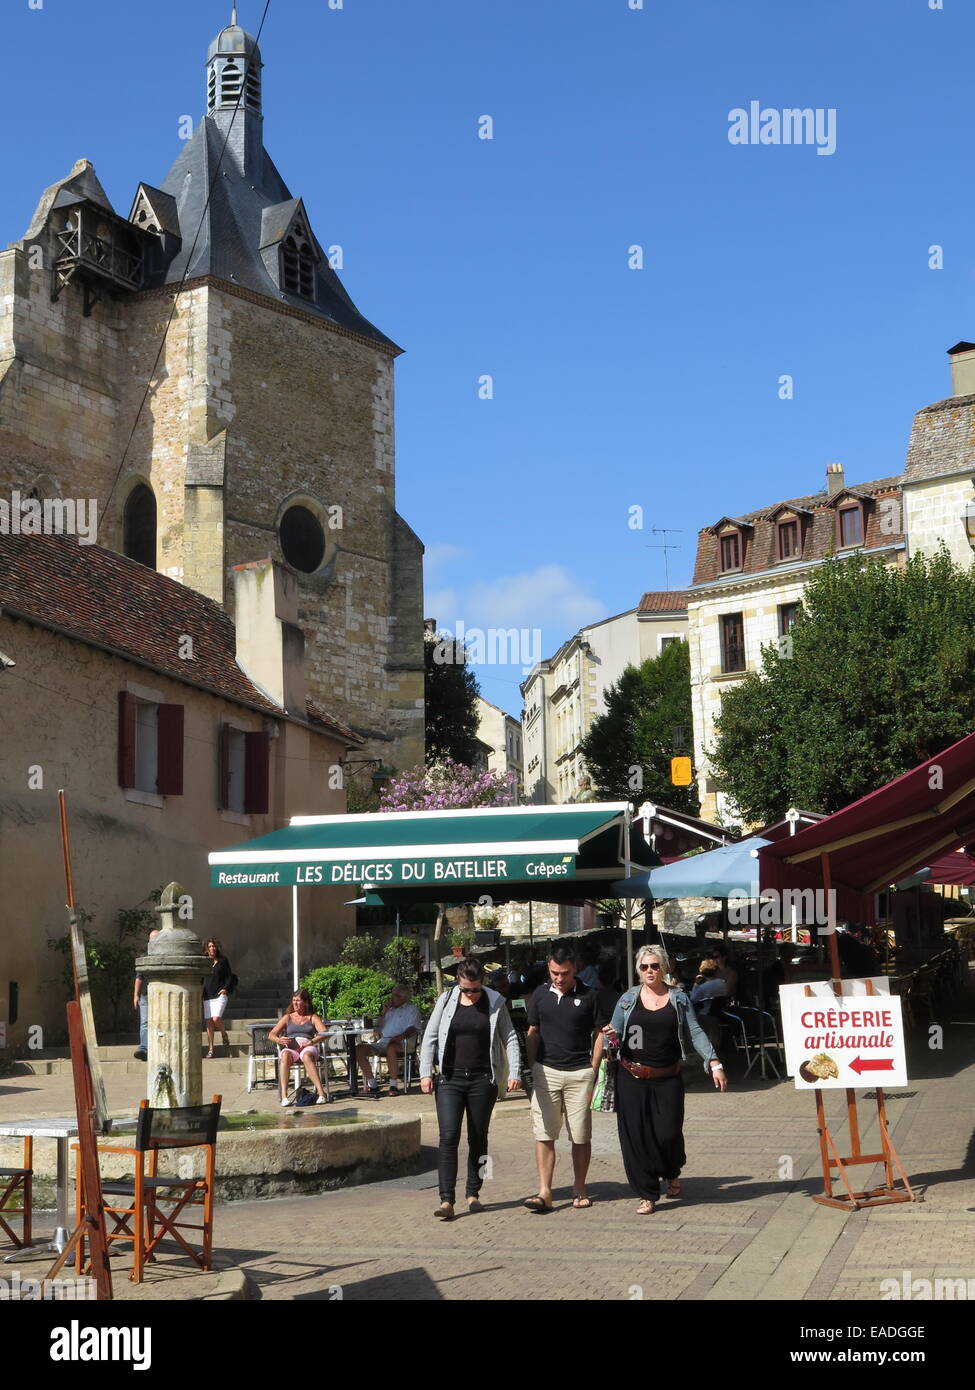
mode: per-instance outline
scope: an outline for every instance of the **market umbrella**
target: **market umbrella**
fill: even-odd
[[[699,854],[693,854],[677,861],[614,883],[613,890],[622,896],[647,897],[655,900],[685,897],[727,898],[731,896],[759,897],[760,887],[758,851],[772,842],[760,836],[752,837]],[[759,1045],[763,1078],[765,1077],[764,1020],[765,1001],[762,952],[762,931],[759,926],[756,930],[756,957]]]
[[[614,893],[620,896],[651,898],[655,900],[686,897],[703,897],[724,898],[743,895],[757,898],[759,894],[759,865],[757,851],[772,842],[759,836],[752,837],[699,854],[694,854],[652,870],[635,874],[612,885]]]

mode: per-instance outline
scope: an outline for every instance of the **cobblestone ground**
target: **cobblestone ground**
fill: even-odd
[[[422,1174],[313,1196],[230,1204],[217,1208],[216,1243],[222,1260],[245,1266],[266,1299],[441,1300],[813,1299],[818,1301],[880,1299],[884,1279],[975,1278],[975,1074],[972,991],[946,1011],[945,1049],[928,1051],[923,1036],[910,1046],[908,1090],[887,1097],[893,1139],[912,1183],[924,1202],[874,1208],[848,1215],[809,1200],[822,1186],[813,1100],[786,1083],[736,1080],[724,1096],[713,1092],[700,1072],[688,1087],[684,1195],[640,1219],[623,1176],[613,1116],[595,1116],[590,1210],[571,1209],[568,1146],[559,1145],[555,1213],[539,1218],[520,1206],[537,1189],[527,1103],[506,1101],[496,1108],[490,1143],[491,1175],[482,1194],[489,1209],[446,1225],[436,1222],[435,1127],[431,1101],[416,1094],[370,1107],[423,1116]],[[0,1085],[0,1118],[67,1109],[70,1095],[62,1078],[27,1078]],[[872,1103],[859,1094],[864,1152],[876,1151],[876,1121],[868,1122]],[[134,1081],[124,1077],[109,1094],[113,1107],[135,1103]],[[845,1103],[842,1094],[828,1096],[827,1109],[840,1137]],[[181,1272],[168,1258],[155,1267],[153,1277]],[[858,1186],[873,1185],[881,1174],[860,1168]],[[244,1108],[244,1097],[227,1095],[226,1108]],[[265,1091],[257,1106],[272,1109],[274,1097]],[[332,1112],[354,1108],[340,1101]]]

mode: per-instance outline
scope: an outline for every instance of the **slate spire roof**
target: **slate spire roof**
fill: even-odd
[[[159,187],[174,200],[182,245],[175,256],[150,284],[176,284],[184,277],[214,276],[340,325],[397,352],[396,345],[359,313],[311,231],[299,199],[294,198],[264,147],[260,100],[245,83],[247,95],[233,111],[222,96],[223,64],[234,55],[247,64],[248,77],[261,61],[256,41],[237,25],[227,26],[209,47],[208,72],[211,111],[200,122]],[[302,213],[315,249],[314,293],[307,297],[287,292],[279,282],[278,243],[288,234],[297,211]],[[217,96],[213,99],[215,77]]]

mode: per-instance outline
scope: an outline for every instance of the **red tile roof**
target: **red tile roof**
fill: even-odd
[[[288,716],[253,685],[235,660],[235,626],[217,603],[175,580],[99,546],[82,546],[71,536],[0,535],[0,607],[9,614],[59,630],[77,640],[114,651],[122,657],[219,696],[282,717]],[[181,637],[192,637],[193,660],[180,658]]]
[[[794,509],[803,516],[801,557],[780,563],[782,570],[787,573],[799,563],[825,559],[836,547],[836,507],[830,503],[842,497],[866,502],[862,551],[882,549],[903,541],[902,511],[900,505],[900,476],[845,487],[831,500],[826,491],[777,503],[731,519],[731,524],[743,523],[747,526],[742,569],[725,574],[720,571],[718,538],[712,525],[699,531],[695,569],[692,582],[694,586],[723,578],[734,579],[779,568],[777,560],[775,513],[783,506]],[[896,499],[897,507],[881,510],[874,504],[879,497]]]
[[[685,591],[650,591],[642,595],[638,609],[639,613],[659,612],[664,613],[686,612],[687,606],[687,595]]]
[[[366,741],[335,716],[327,712],[322,706],[311,700],[306,700],[306,709],[309,722],[327,727],[330,731],[337,732],[350,743],[361,744]]]

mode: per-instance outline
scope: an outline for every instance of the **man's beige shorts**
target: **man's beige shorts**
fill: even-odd
[[[575,1071],[561,1071],[536,1063],[532,1069],[534,1087],[531,1105],[534,1139],[541,1141],[555,1141],[559,1136],[564,1122],[570,1142],[574,1144],[590,1143],[592,1127],[591,1100],[595,1082],[595,1073],[590,1066]]]

